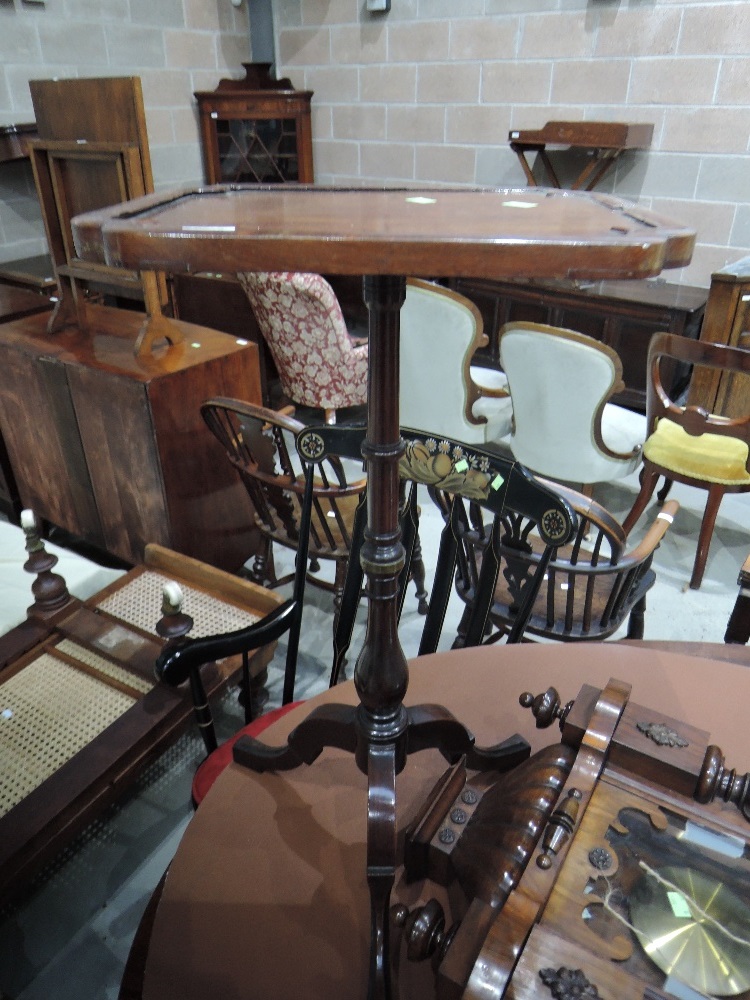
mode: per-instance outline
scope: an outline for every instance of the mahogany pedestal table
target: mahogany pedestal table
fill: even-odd
[[[219,777],[188,826],[170,868],[155,915],[143,975],[142,1000],[204,1000],[208,996],[242,997],[251,1000],[285,1000],[296,995],[311,1000],[364,997],[369,944],[367,883],[365,879],[366,825],[362,804],[366,783],[348,753],[328,749],[315,766],[278,774],[256,774],[234,763]],[[470,726],[478,741],[487,744],[518,730],[531,742],[533,752],[560,739],[559,728],[535,729],[531,716],[517,704],[523,690],[538,692],[554,683],[562,699],[575,698],[583,682],[601,687],[613,676],[633,684],[631,700],[709,731],[732,765],[747,766],[746,707],[750,693],[750,649],[728,647],[741,662],[720,661],[669,652],[669,643],[646,649],[619,643],[540,645],[529,644],[453,651],[411,660],[407,705],[437,698]],[[446,763],[435,750],[411,756],[398,778],[400,834],[443,771]],[[280,745],[310,709],[336,700],[354,704],[358,695],[349,681],[303,705],[266,731],[263,738]],[[411,1000],[434,997],[434,978],[428,963],[403,962],[400,968],[400,995]],[[428,881],[407,885],[399,868],[392,898],[413,907],[435,895],[451,910],[445,890]]]
[[[388,912],[397,859],[395,785],[411,751],[435,744],[454,755],[473,745],[466,727],[432,705],[404,709],[409,673],[397,636],[397,583],[404,556],[398,529],[399,459],[403,449],[399,431],[399,317],[407,276],[559,278],[644,278],[689,263],[696,234],[679,225],[611,197],[543,189],[350,189],[229,185],[149,196],[73,219],[74,238],[80,259],[136,269],[233,271],[286,270],[365,275],[364,293],[370,316],[367,438],[363,447],[368,473],[368,525],[361,558],[368,581],[368,622],[365,643],[354,670],[359,706],[332,708],[306,721],[300,750],[259,766],[283,767],[313,761],[325,746],[337,745],[355,753],[358,767],[368,775],[368,835],[367,866],[372,915],[370,997],[391,997],[388,963]]]

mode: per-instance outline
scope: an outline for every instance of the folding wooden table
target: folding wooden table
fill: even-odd
[[[593,190],[622,154],[628,149],[644,149],[650,147],[654,125],[645,123],[549,121],[541,130],[511,130],[509,134],[510,147],[517,155],[529,185],[536,186],[538,182],[526,158],[527,154],[537,153],[547,173],[550,183],[557,188],[562,187],[548,154],[548,147],[556,147],[586,151],[589,155],[583,168],[571,186],[572,190]]]

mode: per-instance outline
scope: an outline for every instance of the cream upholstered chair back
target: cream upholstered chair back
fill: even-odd
[[[641,448],[646,435],[646,418],[608,402],[613,394],[624,387],[621,362],[615,351],[590,337],[562,328],[527,322],[515,322],[504,325],[500,335],[501,364],[507,376],[513,407],[513,428],[509,442],[514,457],[529,468],[553,480],[585,484],[608,481],[626,476],[636,469],[641,460]]]
[[[474,352],[486,342],[481,315],[475,305],[466,298],[444,287],[425,281],[409,279],[400,320],[400,422],[402,426],[456,439],[471,444],[490,442],[506,436],[510,431],[511,405],[507,393],[499,392],[499,398],[486,397],[471,377],[470,366]]]
[[[238,275],[275,362],[282,390],[287,398],[297,404],[324,409],[328,422],[334,422],[336,409],[365,404],[367,393],[368,346],[356,344],[350,336],[336,294],[320,274],[288,272],[246,272]]]

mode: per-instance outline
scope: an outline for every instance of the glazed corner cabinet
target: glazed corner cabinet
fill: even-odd
[[[270,63],[243,63],[246,77],[240,80],[222,79],[214,92],[195,92],[199,113],[205,177],[207,183],[313,183],[313,164],[311,120],[312,91],[296,91],[288,78],[273,80],[270,76]]]

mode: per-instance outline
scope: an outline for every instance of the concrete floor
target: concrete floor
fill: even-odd
[[[151,893],[168,864],[191,816],[190,785],[194,770],[202,758],[202,744],[192,729],[142,775],[130,793],[89,827],[39,875],[18,903],[0,908],[0,994],[15,1000],[103,1000],[117,997],[121,975],[135,929]],[[675,485],[674,494],[683,507],[656,555],[657,582],[648,598],[645,638],[721,642],[736,592],[737,573],[750,548],[750,495],[726,498],[720,512],[702,588],[698,592],[687,590],[705,493]],[[331,595],[311,587],[307,594],[296,696],[308,697],[326,687],[331,645]],[[25,556],[20,532],[0,532],[2,629],[22,619],[29,600],[29,578],[21,569]],[[85,597],[102,587],[114,574],[65,554],[60,566],[73,592]],[[632,503],[638,482],[633,479],[597,488],[595,496],[621,519]],[[420,620],[411,594],[402,619],[401,638],[407,655],[414,655]],[[428,501],[424,502],[421,532],[427,567],[441,520]],[[226,695],[219,710],[220,729],[225,735],[242,723],[233,693]],[[280,703],[284,651],[280,648],[271,666],[270,708]],[[654,516],[653,506],[643,518],[644,526]],[[640,524],[632,536],[635,543],[642,531]]]

